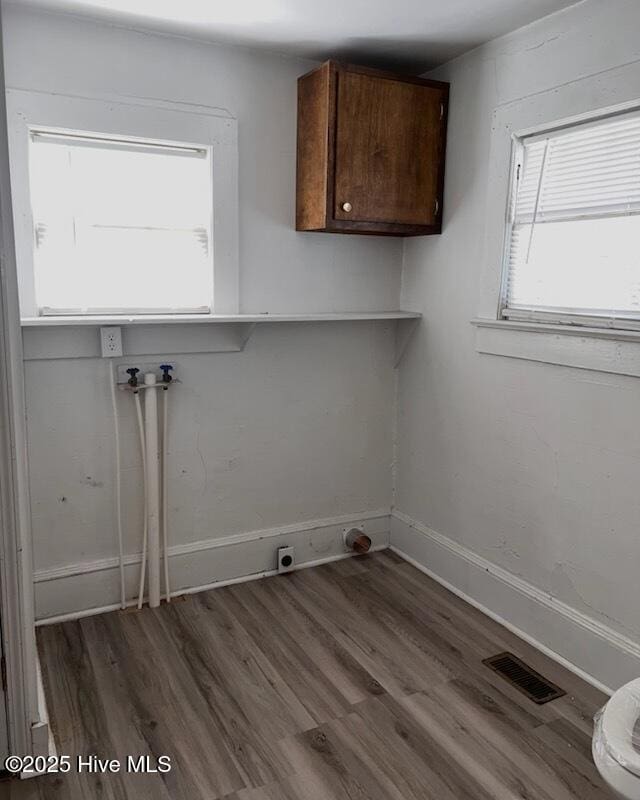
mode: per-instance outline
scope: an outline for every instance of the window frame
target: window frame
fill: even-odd
[[[497,105],[483,128],[486,138],[482,142],[486,157],[471,175],[475,184],[481,183],[481,197],[485,207],[484,230],[478,249],[479,288],[475,316],[468,321],[474,328],[475,351],[485,356],[536,362],[618,375],[640,377],[640,332],[636,331],[538,322],[521,322],[500,318],[500,298],[507,215],[513,135],[522,137],[565,124],[571,124],[620,111],[640,110],[640,94],[638,90],[637,68],[636,64],[626,64],[604,72],[588,74],[559,86],[553,82],[553,75],[545,73],[541,88],[536,92],[520,96],[512,96]]]
[[[75,137],[81,142],[91,138],[103,142],[107,146],[118,142],[126,146],[132,145],[136,149],[146,152],[165,149],[169,151],[190,150],[197,151],[203,154],[206,161],[209,182],[213,193],[213,156],[211,146],[197,145],[190,142],[177,142],[155,139],[143,139],[139,137],[107,136],[97,131],[83,131],[28,125],[29,153],[34,145],[34,136],[44,136],[62,139],[67,138],[71,145]],[[37,304],[38,317],[54,317],[77,316],[87,317],[108,315],[125,317],[138,316],[168,315],[178,317],[185,314],[207,316],[211,315],[215,299],[212,280],[212,291],[201,306],[176,308],[168,307],[129,307],[97,308],[86,310],[70,307],[53,307]],[[214,271],[213,232],[213,195],[209,198],[210,206],[208,210],[209,256],[208,260],[212,279]],[[33,267],[35,280],[36,266],[34,257]],[[30,212],[33,204],[30,198]]]
[[[561,120],[549,125],[542,125],[530,130],[511,133],[511,150],[509,170],[509,182],[506,206],[506,215],[503,241],[497,316],[498,321],[521,323],[539,323],[544,325],[569,326],[580,328],[599,328],[624,331],[640,331],[640,314],[590,314],[532,309],[510,309],[508,305],[509,271],[510,253],[514,222],[514,213],[526,142],[534,142],[543,138],[553,138],[578,127],[582,128],[627,114],[640,114],[640,102],[629,106],[598,110],[578,118]]]
[[[212,242],[214,297],[210,312],[200,314],[203,320],[215,315],[239,313],[238,226],[238,177],[237,120],[218,109],[159,101],[116,97],[88,98],[8,89],[7,94],[10,160],[21,315],[23,319],[48,318],[40,314],[35,298],[33,225],[29,184],[29,152],[31,131],[39,129],[96,133],[109,137],[207,148],[211,155],[213,199]],[[150,319],[154,314],[125,311],[113,315],[114,319]],[[183,312],[177,311],[168,316],[181,317]]]

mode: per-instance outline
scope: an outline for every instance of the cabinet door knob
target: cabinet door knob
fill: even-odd
[[[348,202],[344,202],[342,205],[342,210],[346,212],[351,212],[352,208],[352,204]]]

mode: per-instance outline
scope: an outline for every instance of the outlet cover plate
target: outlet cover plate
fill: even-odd
[[[119,326],[100,327],[100,333],[101,353],[102,357],[107,358],[121,357],[123,355],[121,329]]]
[[[295,561],[294,546],[284,546],[277,549],[277,568],[279,573],[285,573],[291,571],[295,565]]]

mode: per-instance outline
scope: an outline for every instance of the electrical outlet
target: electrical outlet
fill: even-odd
[[[284,546],[277,549],[277,566],[279,574],[291,571],[294,567],[295,563],[294,556],[294,546]]]
[[[121,328],[116,326],[100,327],[101,353],[102,357],[121,357],[123,354],[122,345]]]

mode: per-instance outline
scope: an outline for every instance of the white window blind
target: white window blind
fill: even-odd
[[[517,150],[505,276],[503,317],[523,319],[541,318],[586,324],[632,327],[640,323],[640,113],[633,112],[522,139]]]
[[[50,131],[31,131],[29,162],[31,205],[34,229],[34,272],[36,301],[41,314],[158,313],[209,313],[213,296],[213,262],[211,239],[213,197],[210,153],[207,148],[110,138],[98,135]]]

